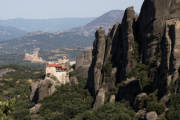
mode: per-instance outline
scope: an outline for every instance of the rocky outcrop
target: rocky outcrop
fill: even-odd
[[[89,49],[85,51],[81,54],[81,55],[76,58],[76,62],[75,69],[78,69],[80,67],[90,67],[90,65],[92,61],[92,51],[93,50]]]
[[[39,110],[42,105],[41,104],[37,104],[33,107],[29,109],[31,110],[29,110],[31,114],[36,114]]]
[[[118,82],[126,80],[127,74],[132,71],[136,64],[134,57],[133,58],[135,46],[134,45],[134,26],[135,20],[136,18],[135,13],[132,7],[129,7],[125,12],[124,18],[123,19],[122,24],[118,24],[114,25],[112,29],[110,29],[108,36],[105,36],[105,32],[101,27],[96,33],[96,39],[94,43],[93,50],[93,57],[91,66],[89,70],[89,74],[88,83],[87,85],[89,89],[93,95],[97,94],[98,89],[103,87],[105,91],[112,91],[115,87],[115,83]]]
[[[101,85],[102,81],[102,71],[101,71],[103,66],[104,56],[105,54],[106,40],[105,30],[103,28],[99,28],[101,29],[97,30],[96,35],[95,33],[96,38],[95,42],[94,40],[92,55],[93,56],[92,59],[92,63],[89,70],[88,80],[88,84],[87,84],[89,89],[94,96],[99,89]]]
[[[180,0],[145,0],[141,9],[138,19],[132,7],[126,9],[122,22],[114,25],[106,37],[102,28],[100,28],[96,33],[96,39],[94,43],[93,50],[93,56],[91,66],[89,70],[89,75],[88,79],[87,86],[95,99],[95,104],[97,104],[96,101],[100,88],[103,88],[108,99],[111,95],[116,94],[116,100],[128,99],[133,105],[136,97],[137,102],[139,93],[147,94],[151,93],[156,90],[158,91],[158,95],[159,99],[166,98],[166,100],[163,100],[164,105],[168,100],[168,96],[170,91],[169,88],[172,82],[176,84],[174,87],[176,93],[180,91],[180,43]]]
[[[104,105],[105,99],[105,91],[102,87],[101,90],[100,88],[97,94],[96,99],[94,104],[93,109],[97,109],[103,105]]]
[[[157,120],[158,118],[158,116],[156,112],[149,112],[147,113],[146,114],[146,120]]]
[[[141,9],[141,11],[138,20],[137,25],[138,31],[137,29],[138,35],[138,39],[141,45],[141,53],[143,62],[146,63],[151,62],[157,58],[154,57],[158,54],[159,50],[159,43],[161,42],[164,31],[166,20],[168,20],[174,18],[180,18],[180,4],[179,0],[145,0]]]
[[[85,51],[81,54],[81,55],[76,58],[76,63],[75,68],[76,72],[76,76],[86,78],[88,78],[88,71],[92,61],[92,50],[90,49]]]
[[[56,78],[55,76],[50,76],[50,77],[43,79],[45,80],[41,80],[38,82],[32,83],[31,86],[31,91],[30,100],[35,103],[37,103],[47,97],[52,95],[56,90],[56,87],[61,85],[65,83],[60,83]]]

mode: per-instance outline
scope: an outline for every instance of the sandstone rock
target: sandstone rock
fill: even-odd
[[[136,96],[136,100],[141,101],[143,99],[148,97],[149,96],[145,93],[141,93]]]
[[[75,69],[78,69],[80,67],[85,67],[83,66],[87,67],[85,66],[90,67],[92,60],[92,50],[90,49],[85,51],[81,54],[81,55],[76,58],[76,64]]]
[[[143,62],[147,63],[148,61],[149,63],[154,60],[155,60],[155,56],[158,54],[157,50],[159,49],[159,45],[161,41],[163,35],[165,24],[165,20],[167,20],[173,18],[180,18],[180,10],[179,6],[180,4],[179,0],[145,0],[141,9],[140,15],[139,16],[137,25],[138,27],[138,39],[140,42],[141,46],[141,50]]]
[[[56,86],[59,86],[59,82],[57,85],[56,82],[53,80],[55,79],[44,79],[46,80],[42,80],[39,82],[33,83],[31,86],[31,91],[30,100],[33,102],[38,103],[38,101],[40,101],[44,99],[44,98],[52,95],[56,90]]]
[[[38,93],[39,99],[38,100],[40,101],[44,99],[44,98],[49,96],[53,94],[55,91],[53,88],[52,90],[50,89],[55,87],[54,86],[51,80],[47,79],[40,81],[39,88],[38,89]]]
[[[174,81],[178,80],[179,75],[180,59],[180,24],[180,20],[175,19],[171,19],[166,21],[165,22],[165,28],[161,46],[162,51],[162,55],[159,75],[161,80],[157,80],[157,84],[159,88],[160,91],[159,91],[163,96],[163,93],[168,94],[168,87],[172,81]]]
[[[102,77],[101,72],[103,65],[105,50],[106,43],[106,39],[105,30],[103,28],[99,28],[101,29],[97,30],[96,35],[96,40],[94,41],[92,54],[93,58],[92,59],[92,63],[89,70],[88,80],[88,84],[87,84],[89,89],[94,96],[98,90],[99,89],[102,82]]]
[[[144,109],[140,110],[136,113],[136,117],[137,115],[140,119],[144,120],[146,115],[146,110],[142,110]]]
[[[109,103],[114,103],[115,101],[115,95],[111,95],[110,100],[109,98]]]
[[[105,97],[105,91],[102,87],[101,90],[100,88],[97,94],[96,99],[94,104],[93,109],[97,109],[103,105],[104,105]]]
[[[143,106],[145,99],[149,96],[145,93],[141,93],[137,95],[135,99],[135,104],[134,105],[136,109],[143,107]]]
[[[135,44],[134,29],[134,25],[136,17],[135,14],[133,7],[131,7],[126,9],[122,22],[118,29],[119,29],[116,34],[117,34],[117,37],[112,41],[114,42],[112,47],[113,47],[117,48],[111,52],[113,52],[112,54],[113,60],[115,64],[118,68],[117,72],[118,82],[120,82],[126,79],[127,74],[132,71],[133,68],[135,67],[136,63],[134,59]]]
[[[37,93],[36,92],[39,86],[39,82],[34,82],[31,84],[30,91],[31,89],[30,100],[32,101],[36,101],[37,98],[38,100],[38,96],[36,95]]]
[[[126,9],[123,19],[121,24],[117,24],[113,26],[106,38],[103,28],[99,29],[96,33],[96,39],[93,47],[92,62],[89,70],[87,86],[95,99],[98,96],[97,91],[99,91],[102,87],[107,94],[111,89],[118,86],[118,92],[116,96],[116,100],[120,100],[124,99],[130,101],[131,104],[133,104],[135,99],[140,102],[143,97],[148,95],[145,93],[139,94],[143,91],[150,93],[158,89],[158,97],[162,98],[164,96],[169,95],[169,86],[172,81],[176,83],[175,91],[180,93],[180,41],[180,0],[145,0],[142,7],[140,14],[138,19],[132,7]],[[133,73],[134,68],[139,69],[137,65],[141,66],[143,70],[136,70],[135,72],[142,72],[143,75],[139,76],[135,75],[129,77],[129,73]],[[140,82],[147,83],[145,88],[140,87]],[[148,77],[148,80],[142,79],[138,77]],[[148,66],[148,72],[146,69]],[[107,67],[109,71],[107,73]]]
[[[157,120],[158,118],[158,116],[156,112],[148,112],[146,115],[146,120]]]
[[[29,109],[31,110],[29,110],[31,114],[36,114],[39,110],[41,106],[41,104],[37,104],[33,107]]]
[[[88,78],[88,71],[92,61],[92,50],[90,49],[85,51],[81,54],[81,55],[76,58],[76,63],[75,68],[76,72],[76,76],[84,78]]]

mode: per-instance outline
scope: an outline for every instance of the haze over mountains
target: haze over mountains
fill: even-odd
[[[81,26],[86,24],[95,19],[96,18],[65,18],[49,19],[28,19],[19,18],[15,19],[1,20],[0,21],[0,25],[3,26],[11,26],[21,30],[23,30],[27,32],[40,31],[47,32],[51,32],[51,33],[59,31],[71,29],[72,28]]]
[[[12,53],[17,53],[27,51],[33,51],[33,49],[38,48],[39,48],[42,50],[49,50],[61,48],[74,48],[81,47],[92,46],[92,45],[94,38],[94,34],[96,30],[100,27],[104,27],[108,32],[108,30],[111,26],[117,22],[121,22],[122,16],[124,15],[124,11],[118,10],[115,10],[108,12],[85,25],[81,27],[74,28],[63,32],[62,31],[54,33],[42,32],[35,32],[29,33],[25,36],[23,37],[10,40],[2,42],[0,42],[0,45],[1,53],[4,52],[9,54]],[[75,23],[76,21],[72,22]],[[47,43],[52,43],[50,44]]]
[[[5,26],[0,26],[0,41],[3,41],[11,39],[20,37],[24,36],[27,32],[16,28],[15,27]]]

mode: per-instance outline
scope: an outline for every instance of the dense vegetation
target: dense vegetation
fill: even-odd
[[[78,85],[69,85],[71,84],[64,85],[58,88],[56,92],[51,96],[46,98],[42,101],[39,102],[42,103],[42,106],[37,114],[39,120],[71,120],[69,119],[76,120],[138,120],[138,116],[136,116],[135,111],[139,109],[143,109],[146,108],[147,112],[151,111],[155,111],[159,114],[160,120],[180,120],[180,94],[172,94],[170,97],[169,104],[167,105],[169,109],[167,113],[168,114],[164,114],[166,109],[164,105],[160,104],[159,100],[157,96],[158,91],[154,91],[147,96],[138,103],[133,104],[138,104],[138,108],[132,109],[135,107],[129,105],[127,101],[122,101],[114,103],[107,103],[103,106],[96,110],[92,109],[93,99],[89,92],[85,87],[87,79],[78,78]],[[1,93],[0,98],[0,120],[30,120],[32,116],[29,112],[29,109],[34,106],[34,103],[30,102],[29,98],[30,92],[29,85],[34,81],[39,80],[44,77],[44,72],[39,69],[34,69],[22,66],[11,65],[7,66],[1,66],[0,70],[13,70],[15,71],[2,75],[0,82],[0,89]],[[106,66],[104,69],[106,70]]]
[[[0,81],[0,104],[0,114],[2,114],[2,119],[0,115],[0,119],[3,120],[12,119],[15,120],[30,120],[29,108],[33,106],[33,102],[32,104],[29,99],[30,91],[29,87],[31,83],[32,82],[36,80],[40,79],[43,77],[44,73],[42,70],[37,70],[22,66],[10,65],[8,66],[2,66],[1,65],[0,70],[4,71],[8,69],[9,70],[13,70],[13,72],[10,72],[4,75],[3,76]]]

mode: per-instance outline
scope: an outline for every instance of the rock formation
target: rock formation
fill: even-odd
[[[141,9],[138,19],[132,7],[126,9],[122,22],[114,25],[112,29],[110,29],[109,34],[105,35],[103,28],[100,28],[96,33],[96,39],[94,42],[92,56],[92,62],[89,71],[87,86],[89,90],[94,97],[95,102],[94,104],[97,109],[98,103],[102,104],[103,100],[99,103],[98,98],[99,100],[99,94],[102,93],[103,88],[105,97],[101,97],[101,99],[105,98],[110,99],[110,96],[116,94],[116,100],[128,99],[132,103],[135,99],[137,95],[141,93],[148,94],[156,90],[158,91],[158,95],[159,99],[169,95],[169,87],[172,82],[176,84],[175,88],[175,92],[180,92],[180,79],[179,75],[180,71],[180,7],[180,0],[145,0]]]
[[[88,77],[88,71],[92,61],[92,51],[93,50],[89,49],[85,51],[84,51],[81,55],[76,58],[76,63],[75,68],[76,72],[76,76],[86,78]]]
[[[96,35],[95,33],[96,38],[95,42],[94,40],[92,55],[93,56],[92,59],[92,63],[90,67],[89,74],[88,86],[94,95],[95,95],[95,94],[98,90],[99,89],[102,82],[102,75],[101,70],[103,66],[104,57],[105,53],[106,38],[105,31],[103,28],[99,28],[101,29],[97,30]]]

